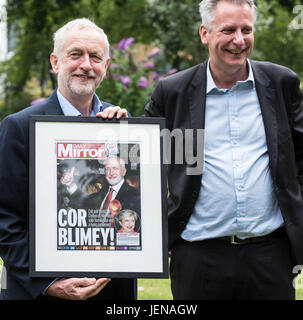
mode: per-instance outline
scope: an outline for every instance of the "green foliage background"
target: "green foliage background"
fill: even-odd
[[[43,0],[6,0],[7,20],[10,32],[13,36],[15,43],[14,53],[11,58],[4,62],[0,63],[0,72],[5,76],[5,95],[4,100],[0,102],[0,118],[7,114],[17,111],[29,105],[32,100],[48,96],[56,86],[56,76],[50,72],[49,56],[52,50],[52,35],[61,25],[74,18],[87,17],[92,19],[106,31],[111,44],[115,46],[121,39],[133,37],[136,45],[141,45],[160,48],[162,53],[157,56],[153,71],[163,76],[171,69],[181,70],[201,62],[207,58],[207,48],[201,44],[198,32],[200,23],[200,18],[198,10],[199,0]],[[302,3],[296,0],[256,0],[259,11],[255,35],[255,49],[252,54],[252,58],[271,61],[292,68],[303,78],[303,26],[300,29],[290,29],[290,23],[296,18],[292,8]],[[132,84],[126,91],[118,76],[108,83],[104,82],[98,93],[102,95],[101,98],[117,105],[122,104],[130,109],[134,115],[140,115],[157,81],[150,81],[148,88],[136,87],[141,76],[146,76],[146,71],[142,66],[144,58],[136,55],[135,48],[132,48],[133,65],[122,62],[128,57],[118,56],[113,56],[112,62],[123,66],[123,76],[128,76],[132,78]]]
[[[49,56],[52,50],[52,35],[61,26],[73,18],[87,17],[92,19],[105,30],[113,47],[118,44],[121,39],[133,37],[136,41],[131,51],[134,65],[123,62],[126,58],[121,55],[113,56],[112,62],[123,66],[123,76],[131,77],[132,83],[126,91],[118,76],[107,84],[105,80],[98,92],[103,99],[118,105],[122,104],[130,109],[133,115],[140,115],[157,81],[149,81],[149,87],[136,87],[141,76],[152,76],[142,66],[145,57],[135,54],[139,44],[152,48],[156,47],[161,49],[161,54],[156,57],[154,69],[149,71],[156,72],[160,75],[164,75],[172,69],[181,70],[201,62],[207,58],[207,48],[201,44],[198,32],[200,23],[200,18],[198,10],[199,0],[43,0],[7,0],[6,8],[8,25],[15,42],[14,54],[7,61],[0,63],[0,74],[4,74],[5,82],[5,95],[4,100],[0,102],[0,118],[7,114],[17,111],[29,105],[32,100],[48,96],[56,86],[56,76],[50,72]],[[251,58],[271,61],[292,68],[303,78],[303,17],[301,17],[302,28],[296,30],[290,28],[290,24],[296,16],[292,9],[297,5],[301,5],[300,0],[256,0],[259,11],[255,35],[255,48]]]

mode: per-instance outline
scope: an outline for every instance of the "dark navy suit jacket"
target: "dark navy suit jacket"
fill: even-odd
[[[0,128],[0,256],[4,262],[6,273],[6,289],[1,290],[0,299],[28,299],[51,298],[42,295],[44,290],[54,279],[52,278],[29,278],[29,231],[28,225],[29,211],[29,115],[60,115],[64,116],[58,101],[56,91],[54,93],[46,100],[39,104],[24,109],[17,113],[7,116],[2,122]],[[131,279],[113,279],[94,299],[110,300],[115,299],[136,299],[136,281]],[[111,105],[102,101],[104,108]]]

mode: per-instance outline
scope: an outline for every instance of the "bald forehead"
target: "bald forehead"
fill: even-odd
[[[63,54],[74,49],[86,49],[90,52],[97,52],[103,56],[103,57],[108,58],[108,52],[106,44],[105,37],[103,32],[91,27],[80,27],[67,30],[66,33],[62,34],[60,38],[58,38],[56,52],[55,52],[58,56]]]
[[[110,166],[117,165],[115,166],[119,165],[123,165],[119,162],[121,161],[117,158],[110,158],[106,160],[105,163],[105,167]]]
[[[104,41],[105,39],[103,34],[92,28],[84,28],[77,30],[78,29],[69,30],[66,34],[64,43],[64,47],[73,43],[78,42],[76,43],[87,44],[102,46],[104,49],[105,47],[105,43]]]

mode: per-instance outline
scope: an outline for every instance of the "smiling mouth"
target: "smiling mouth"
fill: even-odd
[[[81,75],[75,74],[72,76],[76,77],[86,80],[90,80],[95,78],[93,76],[83,75],[79,74]]]
[[[238,50],[230,50],[226,49],[227,52],[234,54],[240,54],[246,51],[246,49]]]

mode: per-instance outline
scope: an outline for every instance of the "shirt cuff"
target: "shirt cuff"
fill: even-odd
[[[43,294],[44,295],[46,295],[46,292],[49,287],[55,282],[61,278],[57,278],[55,279],[44,289]]]

